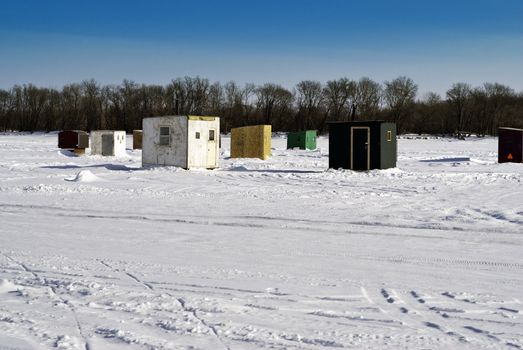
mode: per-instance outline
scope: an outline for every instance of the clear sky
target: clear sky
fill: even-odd
[[[403,75],[411,77],[419,86],[421,95],[429,91],[444,93],[452,83],[463,81],[477,86],[486,81],[503,83],[523,92],[523,0],[357,0],[189,0],[185,1],[151,0],[18,0],[2,1],[0,9],[0,88],[8,88],[15,84],[32,83],[41,86],[60,87],[68,83],[93,78],[104,84],[119,83],[125,78],[141,83],[167,84],[172,78],[198,75],[214,81],[273,82],[291,87],[301,80],[310,79],[322,81],[344,77],[355,79],[366,76],[381,82]]]

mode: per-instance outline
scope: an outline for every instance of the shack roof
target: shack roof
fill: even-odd
[[[219,119],[219,117],[215,116],[205,116],[187,115],[167,115],[163,116],[159,116],[147,117],[143,119],[165,118],[186,118],[189,120],[196,120],[213,121],[217,119]]]

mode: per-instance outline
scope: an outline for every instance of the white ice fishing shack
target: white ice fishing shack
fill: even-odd
[[[126,131],[101,130],[97,130],[95,131],[91,131],[90,135],[91,139],[91,155],[114,156],[122,156],[126,155]]]
[[[220,126],[218,117],[210,116],[197,116],[188,115],[184,116],[168,116],[144,118],[142,124],[143,133],[142,137],[142,163],[144,166],[149,165],[157,165],[178,166],[186,169],[195,168],[202,168],[213,169],[218,167],[219,151],[219,136]]]

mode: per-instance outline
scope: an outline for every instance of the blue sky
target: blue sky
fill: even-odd
[[[205,0],[179,1],[155,0],[144,1],[120,0],[91,1],[41,0],[4,1],[0,10],[0,88],[8,88],[15,84],[32,83],[42,86],[60,87],[68,83],[93,78],[104,84],[119,83],[125,78],[139,82],[165,84],[175,77],[200,75],[214,81],[275,82],[290,88],[303,79],[325,81],[345,76],[354,79],[366,76],[381,82],[403,75],[411,77],[420,86],[420,95],[431,90],[443,94],[453,82],[463,81],[478,85],[486,81],[498,81],[523,92],[523,0],[392,1],[311,0]]]

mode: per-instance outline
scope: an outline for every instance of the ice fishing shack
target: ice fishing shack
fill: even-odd
[[[287,149],[298,148],[303,149],[316,150],[316,141],[317,135],[316,130],[305,130],[307,131],[289,132],[287,136]]]
[[[126,131],[102,130],[96,130],[91,132],[91,155],[114,156],[122,156],[126,155]]]
[[[272,129],[271,125],[256,125],[252,126],[245,126],[231,129],[231,145],[230,154],[231,158],[259,158],[266,161],[271,155],[271,142],[272,134],[271,136]]]
[[[213,169],[218,167],[219,153],[219,141],[220,121],[219,117],[211,116],[202,116],[185,115],[181,116],[165,116],[144,118],[142,124],[143,129],[142,150],[142,165],[155,165],[178,166],[186,169],[195,168],[202,168]]]
[[[329,168],[339,169],[339,168],[355,170],[388,169],[396,167],[397,153],[396,124],[383,121],[364,121],[342,122],[335,121],[328,122],[329,130]]]
[[[523,129],[512,128],[508,127],[499,127],[498,130],[498,163],[510,162],[519,163],[523,163]]]
[[[87,132],[78,130],[65,130],[58,133],[58,147],[62,149],[72,150],[77,154],[84,154],[86,148],[89,148],[89,135]]]

